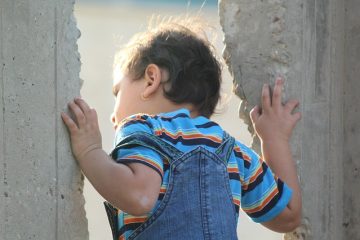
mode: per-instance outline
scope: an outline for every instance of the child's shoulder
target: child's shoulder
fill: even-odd
[[[254,151],[251,146],[246,145],[245,143],[237,139],[235,139],[235,150],[241,151],[241,152],[249,154],[253,154]]]
[[[139,113],[129,116],[122,120],[119,125],[122,130],[129,127],[129,126],[138,124],[139,125],[145,125],[151,129],[158,127],[157,125],[169,126],[171,124],[179,124],[183,123],[188,125],[192,123],[196,125],[196,124],[201,123],[207,123],[211,121],[205,117],[201,116],[194,118],[190,118],[190,111],[185,108],[180,108],[173,111],[166,112],[162,112],[157,114]],[[219,124],[213,123],[214,126]]]
[[[142,132],[152,133],[152,128],[153,130],[154,126],[152,119],[154,115],[150,115],[145,113],[138,113],[129,116],[125,118],[120,122],[116,131],[116,137],[118,138],[122,138],[127,136],[135,132],[144,131]]]
[[[162,112],[158,114],[138,113],[127,117],[121,121],[118,128],[119,132],[127,133],[135,130],[140,131],[142,130],[150,133],[160,129],[159,128],[167,129],[168,128],[174,128],[174,127],[179,129],[183,127],[190,128],[190,125],[195,125],[200,122],[204,122],[204,123],[208,122],[205,117],[199,117],[195,119],[191,118],[189,110],[185,108],[181,108],[176,110],[167,112]]]
[[[129,116],[121,121],[117,130],[117,135],[124,136],[128,135],[134,132],[144,131],[148,133],[156,135],[160,135],[160,132],[164,132],[177,135],[188,134],[202,133],[203,134],[213,134],[217,135],[221,138],[223,130],[218,124],[214,122],[203,116],[199,116],[195,118],[191,118],[189,109],[184,108],[180,108],[173,111],[156,114],[139,113]]]
[[[174,137],[187,135],[188,138],[192,136],[199,136],[199,133],[202,137],[206,136],[216,141],[220,142],[223,136],[224,130],[221,125],[205,117],[201,116],[191,119],[189,110],[185,108],[181,108],[174,111],[156,114],[138,113],[130,116],[126,118],[120,123],[116,138],[119,140],[135,132],[145,132],[156,135],[160,135],[165,133]],[[254,155],[254,151],[248,146],[236,138],[234,148],[238,151],[250,156]]]

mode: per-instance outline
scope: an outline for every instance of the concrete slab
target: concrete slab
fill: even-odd
[[[0,202],[1,206],[0,229],[0,239],[8,240],[19,239],[80,239],[88,239],[87,222],[84,209],[84,199],[82,195],[83,180],[76,162],[72,157],[67,132],[61,121],[60,112],[66,108],[66,103],[75,96],[79,95],[80,85],[79,79],[80,63],[76,42],[79,34],[73,15],[74,0],[60,1],[44,1],[36,0],[32,1],[18,0],[10,1],[0,0],[0,46],[1,60],[0,75],[1,132],[0,149],[1,163]]]

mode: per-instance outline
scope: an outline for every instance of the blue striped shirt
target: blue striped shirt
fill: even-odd
[[[229,159],[227,167],[230,181],[230,186],[232,191],[233,203],[238,217],[239,207],[255,222],[260,222],[269,221],[280,213],[286,206],[291,198],[292,190],[280,179],[276,176],[256,152],[236,139],[233,151]],[[176,147],[180,151],[185,152],[189,151],[199,146],[203,146],[208,150],[214,152],[222,141],[223,129],[216,123],[205,117],[201,116],[191,119],[189,110],[184,107],[175,111],[163,113],[157,115],[141,114],[132,115],[122,121],[116,133],[114,147],[125,137],[135,132],[146,132],[157,136]],[[153,210],[143,216],[133,216],[120,210],[118,212],[120,239],[125,239],[151,215],[157,208],[163,197],[167,187],[169,176],[169,163],[156,152],[149,148],[140,146],[129,149],[122,149],[118,152],[116,162],[121,163],[136,162],[141,163],[155,170],[162,177],[162,183],[158,199]]]

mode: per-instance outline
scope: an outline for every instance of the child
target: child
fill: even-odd
[[[301,195],[295,166],[291,154],[289,142],[292,131],[300,117],[300,113],[291,113],[299,103],[292,99],[282,106],[281,99],[283,80],[278,78],[271,97],[269,87],[265,85],[262,91],[262,106],[252,109],[251,118],[254,128],[261,139],[262,157],[258,156],[254,151],[229,135],[216,123],[209,119],[213,113],[220,97],[221,69],[209,42],[192,26],[176,22],[168,22],[135,37],[121,54],[121,58],[115,61],[115,68],[113,92],[116,100],[112,121],[116,130],[115,147],[110,156],[102,149],[101,139],[96,112],[84,100],[77,98],[69,104],[70,110],[74,113],[75,121],[62,112],[62,118],[70,133],[73,154],[77,160],[83,172],[95,188],[106,200],[105,205],[113,233],[115,239],[237,239],[236,228],[239,208],[245,211],[251,219],[274,231],[281,232],[293,231],[300,223],[301,215]]]

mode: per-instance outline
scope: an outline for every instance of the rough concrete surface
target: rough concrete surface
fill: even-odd
[[[0,239],[5,240],[23,239],[46,240],[81,240],[88,239],[87,222],[84,209],[84,199],[82,194],[83,180],[77,164],[72,157],[67,133],[60,117],[60,112],[66,108],[66,103],[75,96],[79,95],[80,85],[79,77],[80,63],[76,42],[80,34],[73,16],[73,10],[74,0],[58,1],[54,0],[50,1],[0,0],[0,117],[1,121],[0,130]]]
[[[342,160],[344,172],[344,180],[343,184],[344,194],[344,219],[342,224],[344,235],[344,239],[360,239],[360,232],[359,228],[360,222],[360,203],[359,199],[360,173],[360,150],[359,146],[360,140],[360,93],[359,95],[360,87],[360,1],[356,0],[347,0],[345,3],[345,22],[346,20],[345,31],[346,35],[345,42],[345,57],[344,100],[344,125],[345,129],[344,136],[344,154],[340,161]]]
[[[240,117],[249,123],[249,112],[253,106],[260,103],[261,86],[266,82],[273,86],[275,76],[280,75],[285,77],[284,101],[293,98],[299,99],[302,118],[294,132],[291,143],[294,157],[297,164],[303,195],[303,225],[293,233],[285,235],[285,239],[306,239],[321,240],[360,239],[359,220],[360,195],[357,189],[359,185],[359,134],[357,130],[359,128],[358,93],[359,89],[360,31],[360,2],[355,0],[332,1],[328,0],[306,1],[296,0],[292,1],[280,0],[255,1],[249,0],[221,0],[219,4],[219,12],[225,37],[224,41],[226,45],[223,55],[233,75],[236,94],[243,100],[239,110]],[[255,137],[253,147],[259,152],[259,141]],[[249,124],[249,132],[255,132]]]

